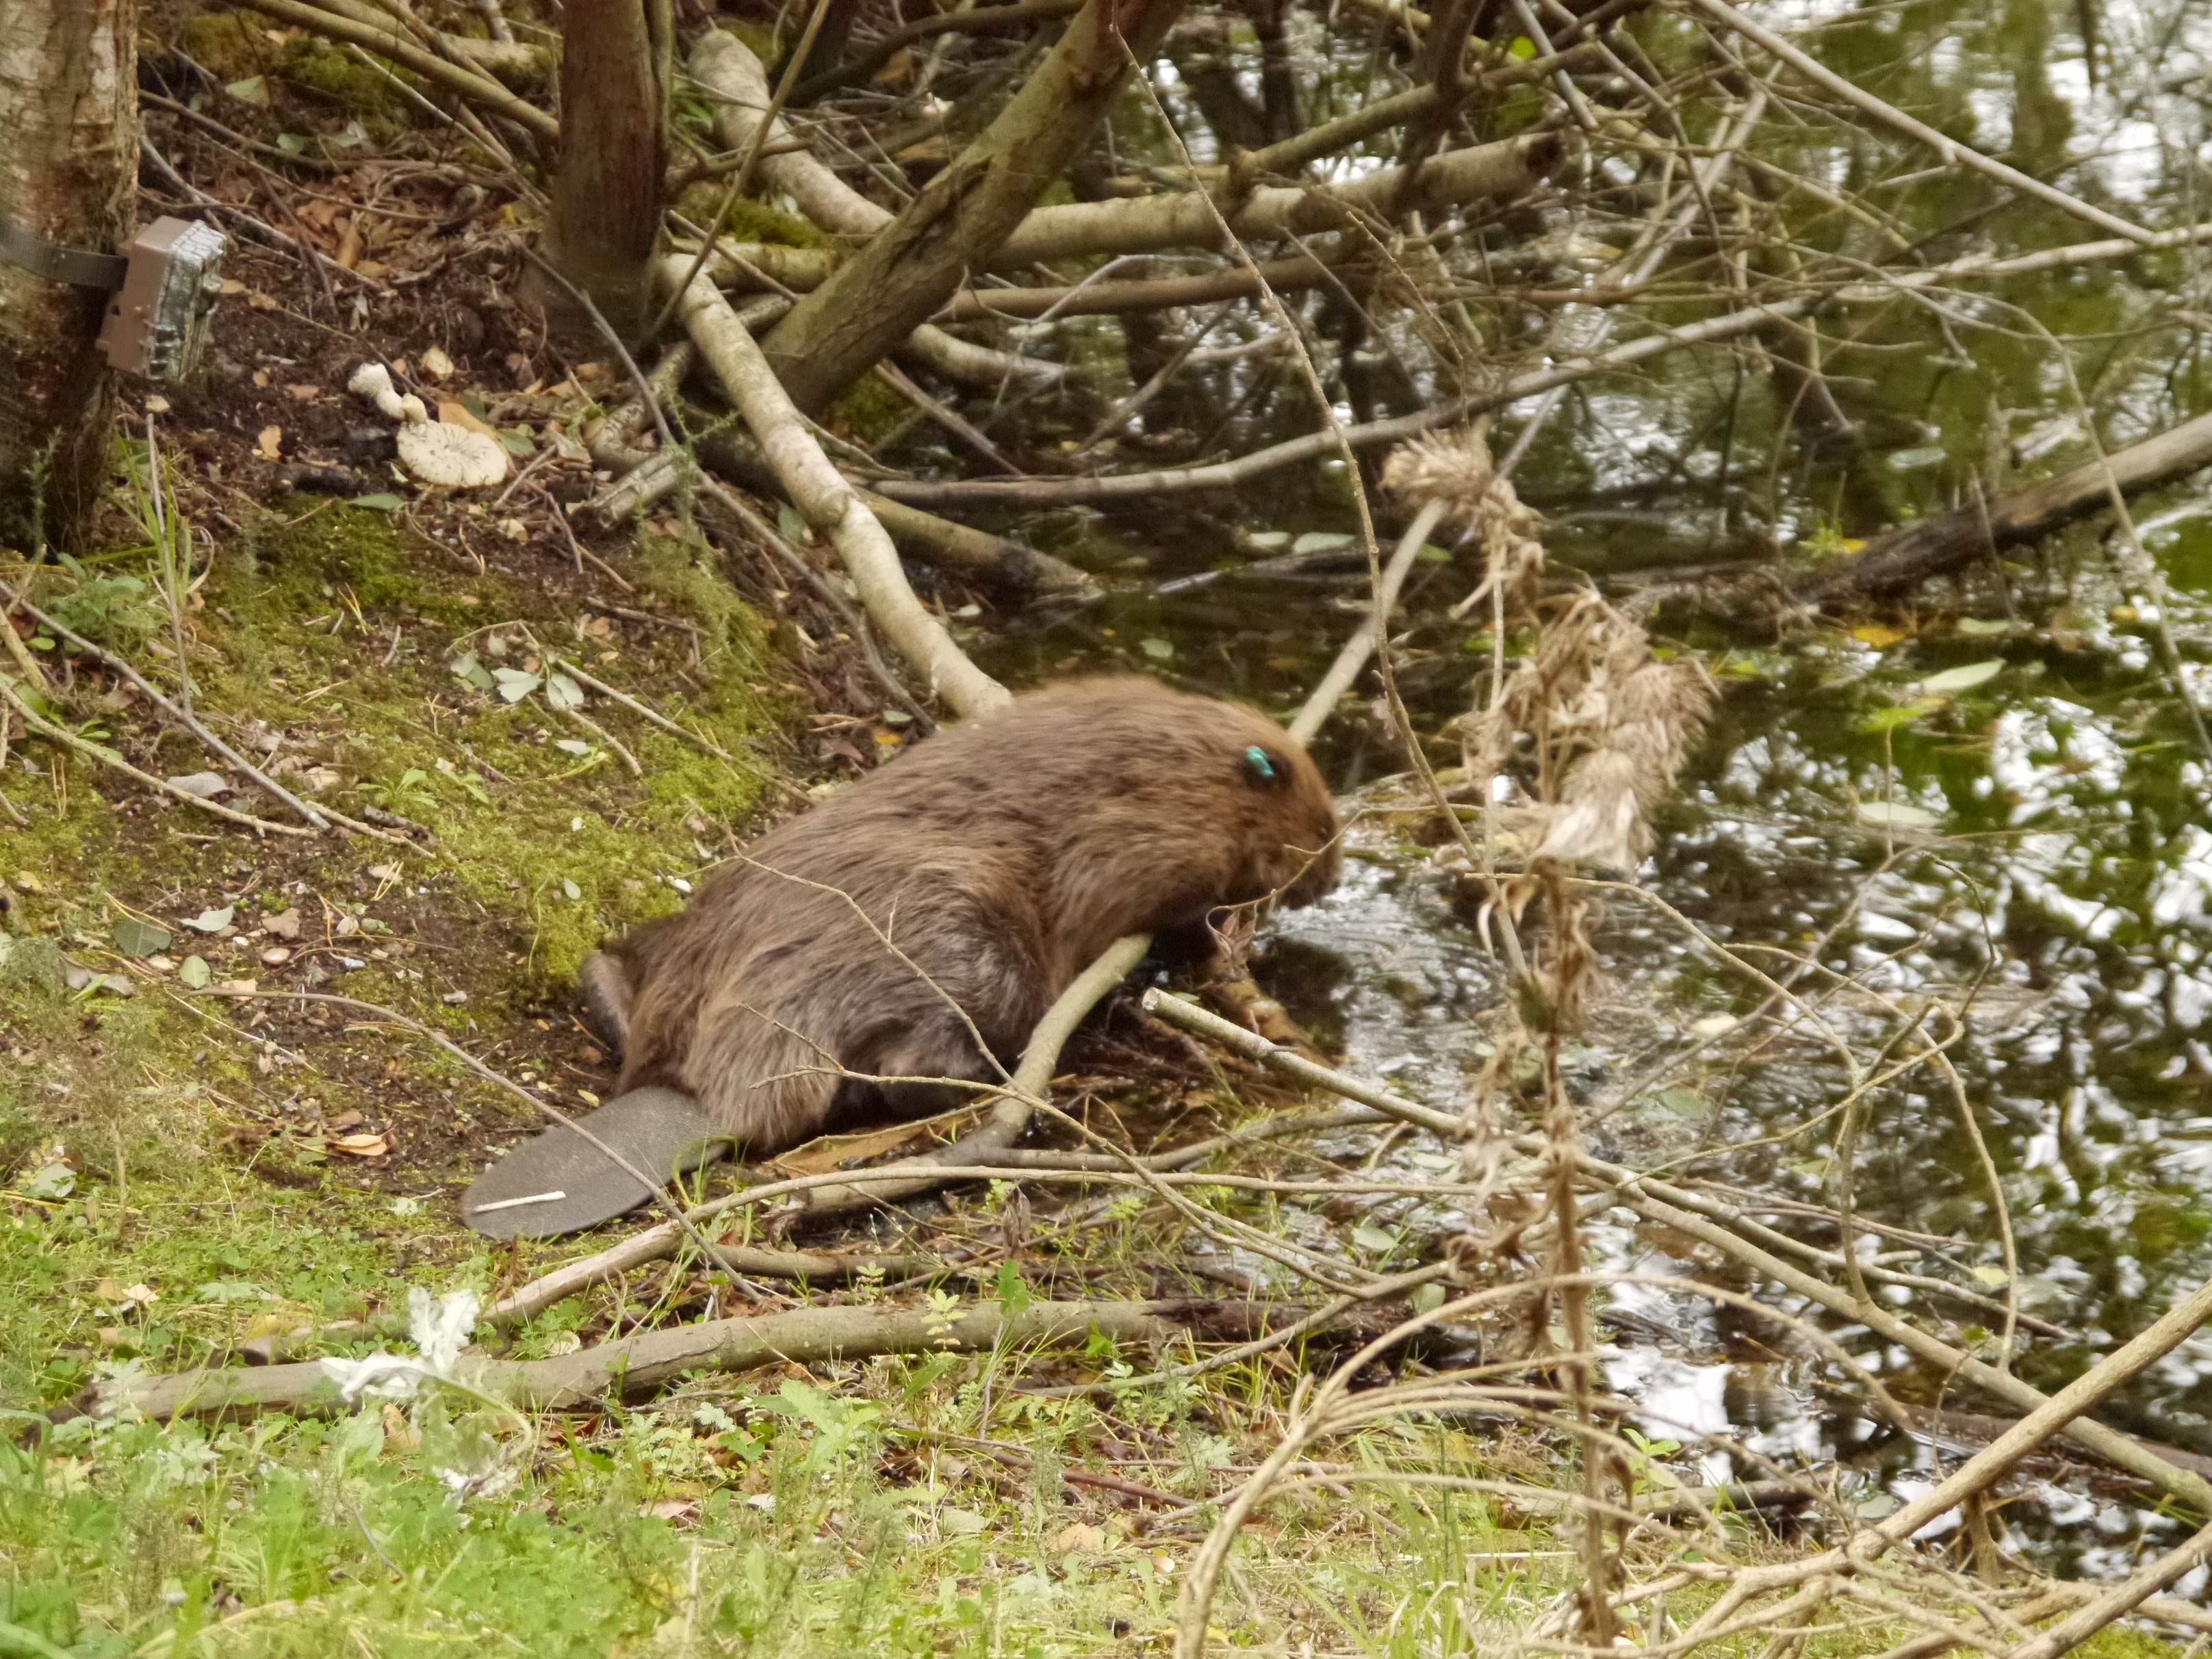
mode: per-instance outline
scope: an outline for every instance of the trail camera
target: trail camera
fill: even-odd
[[[121,283],[112,297],[97,343],[114,371],[159,382],[173,383],[189,377],[204,347],[216,298],[222,286],[221,263],[228,243],[223,233],[204,223],[164,216],[138,232],[121,250],[125,264]]]

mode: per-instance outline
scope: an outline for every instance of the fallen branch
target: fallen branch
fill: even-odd
[[[1291,737],[1302,744],[1310,744],[1375,652],[1388,637],[1389,619],[1407,573],[1424,543],[1447,511],[1447,503],[1440,499],[1426,502],[1404,533],[1382,578],[1370,612],[1347,640],[1288,728]]]
[[[333,822],[350,830],[394,844],[412,845],[405,839],[352,819],[330,808],[311,804],[293,795],[206,726],[192,712],[172,700],[146,679],[124,659],[85,639],[0,581],[0,596],[8,601],[8,608],[20,608],[49,630],[125,678],[139,691],[201,741],[217,757],[238,768],[257,785],[294,810],[310,827],[320,830]]]
[[[1182,1300],[1039,1303],[1011,1316],[991,1303],[949,1316],[927,1309],[824,1307],[712,1321],[629,1336],[569,1354],[534,1361],[486,1361],[472,1385],[525,1411],[568,1410],[647,1396],[693,1372],[824,1363],[879,1354],[975,1351],[1082,1340],[1097,1333],[1116,1342],[1165,1343],[1196,1332],[1223,1335],[1246,1334],[1265,1315],[1250,1304]],[[350,1413],[321,1361],[307,1361],[249,1369],[210,1370],[95,1384],[56,1417],[137,1413],[155,1420],[243,1419],[270,1409],[321,1417]]]
[[[559,1303],[641,1267],[675,1254],[684,1236],[677,1221],[665,1221],[607,1249],[560,1267],[501,1298],[479,1315],[479,1325],[497,1331],[514,1330]],[[903,1255],[862,1256],[724,1243],[712,1246],[712,1265],[744,1276],[827,1284],[871,1273],[900,1279],[939,1271],[946,1265],[932,1257]],[[384,1340],[407,1334],[410,1322],[404,1313],[389,1312],[368,1319],[339,1321],[246,1339],[234,1351],[251,1364],[276,1364],[311,1344],[329,1341]]]
[[[717,135],[733,151],[762,146],[758,171],[763,182],[789,196],[806,220],[832,234],[852,239],[872,238],[892,222],[895,216],[854,190],[817,159],[778,117],[769,120],[765,136],[761,130],[775,103],[761,61],[737,36],[718,30],[702,37],[692,51],[688,67],[694,79],[717,100]],[[1009,380],[1051,381],[1064,376],[1063,366],[972,344],[925,322],[914,329],[903,345],[915,358],[951,379],[991,386]],[[811,290],[828,281],[840,262],[833,254],[811,282],[787,282],[787,286]]]
[[[1090,599],[1100,592],[1094,578],[1072,564],[1006,538],[981,531],[856,486],[856,493],[905,555],[916,562],[1012,600]],[[592,498],[587,510],[603,524],[619,523],[680,489],[692,476],[686,456],[654,451]],[[696,446],[699,460],[732,483],[758,493],[775,493],[776,477],[757,450],[738,433],[724,430],[707,433]]]
[[[1031,1173],[1092,1172],[1126,1176],[1133,1168],[1164,1173],[1182,1170],[1218,1153],[1284,1135],[1316,1133],[1386,1121],[1382,1115],[1361,1106],[1301,1109],[1271,1115],[1235,1129],[1166,1152],[1133,1158],[1115,1154],[1006,1148],[992,1152],[990,1174],[1012,1178]],[[559,1267],[503,1298],[484,1315],[486,1321],[501,1328],[523,1322],[592,1285],[676,1253],[684,1237],[674,1222],[662,1222],[591,1256]],[[740,1271],[758,1277],[832,1280],[880,1265],[888,1273],[923,1267],[924,1258],[868,1258],[719,1245],[718,1258],[732,1258]],[[718,1200],[686,1212],[693,1223],[711,1219],[733,1207],[730,1200]],[[931,1173],[945,1179],[957,1178],[956,1172],[939,1164]],[[392,1333],[404,1331],[404,1319],[392,1321]],[[760,1188],[738,1196],[770,1196]],[[896,1177],[896,1166],[884,1166]]]
[[[1908,524],[1876,538],[1857,553],[1825,565],[1795,583],[1798,598],[1826,609],[1843,610],[1874,599],[1897,597],[1931,577],[1950,574],[2002,549],[2036,539],[2059,526],[2111,506],[2114,490],[2128,495],[2212,465],[2212,415],[2206,415],[2060,475],[1981,504]]]
[[[376,53],[522,127],[538,137],[557,144],[561,125],[554,117],[518,97],[494,78],[442,58],[398,33],[395,27],[362,21],[294,0],[246,0],[248,4],[263,14],[331,40],[349,42]]]
[[[1184,0],[1088,0],[988,125],[922,186],[915,198],[769,331],[762,346],[794,406],[814,411],[886,356],[957,291],[972,266],[994,258],[1104,118],[1127,78],[1132,55],[1139,62],[1158,51]]]
[[[714,368],[793,504],[836,548],[869,615],[933,693],[941,694],[959,714],[971,717],[1006,705],[1010,695],[966,657],[939,621],[923,607],[909,586],[887,532],[827,458],[757,344],[725,299],[703,273],[692,277],[679,298],[679,313],[705,360]],[[676,257],[660,261],[659,273],[670,284],[685,280],[687,262]]]
[[[416,31],[423,44],[469,67],[499,76],[501,80],[524,85],[536,85],[545,81],[550,66],[550,55],[545,49],[507,39],[489,39],[450,33],[416,21]],[[320,0],[322,9],[381,29],[390,29],[393,21],[392,14],[363,0]]]
[[[1141,962],[1152,943],[1148,935],[1136,934],[1116,939],[1064,990],[1037,1023],[1004,1093],[980,1128],[943,1148],[867,1172],[866,1181],[848,1185],[816,1187],[805,1192],[787,1213],[813,1219],[894,1200],[942,1185],[954,1167],[994,1164],[997,1154],[1012,1146],[1026,1130],[1037,1101],[1048,1087],[1062,1048],[1094,1006],[1121,983]],[[912,1171],[903,1181],[896,1177],[900,1170]]]
[[[1204,193],[1186,191],[1139,198],[1051,206],[1032,210],[991,258],[994,264],[1012,266],[1087,255],[1143,252],[1186,247],[1214,250],[1228,246],[1221,219],[1238,240],[1268,240],[1341,229],[1353,222],[1385,222],[1409,210],[1431,213],[1482,201],[1509,201],[1526,193],[1564,165],[1572,151],[1564,134],[1547,131],[1437,155],[1420,166],[1410,179],[1401,167],[1380,168],[1343,185],[1327,188],[1265,187],[1218,207]]]
[[[50,741],[62,744],[152,788],[202,811],[260,833],[264,832],[307,837],[317,832],[303,827],[266,820],[228,808],[182,789],[133,766],[116,752],[82,738],[40,715],[20,694],[13,677],[0,674],[0,693],[24,720],[27,730]]]
[[[1125,314],[1255,297],[1269,288],[1279,291],[1328,286],[1340,282],[1356,293],[1367,285],[1368,273],[1358,265],[1334,265],[1309,252],[1273,260],[1182,276],[1122,281],[1093,281],[1063,286],[1008,288],[963,288],[939,314],[949,322],[991,319],[1026,319],[1051,316]]]

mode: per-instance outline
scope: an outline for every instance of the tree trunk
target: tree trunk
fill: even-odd
[[[588,296],[617,331],[631,338],[647,321],[652,284],[649,267],[661,213],[661,183],[665,164],[665,98],[647,0],[568,0],[561,76],[562,143],[544,243],[547,259]],[[557,315],[560,301],[541,295]]]
[[[958,289],[970,268],[981,268],[1051,183],[1064,171],[1122,85],[1133,55],[1140,63],[1157,51],[1183,0],[1089,0],[1061,39],[994,121],[868,245],[792,310],[763,342],[770,363],[799,408],[813,411],[891,350]]]
[[[135,0],[5,0],[0,7],[0,220],[53,244],[90,251],[113,252],[135,226],[137,144]],[[99,291],[50,282],[0,259],[0,542],[33,551],[45,542],[71,545],[88,522],[106,475],[113,390],[95,344],[106,301]]]

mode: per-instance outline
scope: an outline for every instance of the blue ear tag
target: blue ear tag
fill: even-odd
[[[1272,780],[1277,776],[1276,769],[1269,756],[1262,747],[1255,744],[1248,747],[1245,757],[1248,764],[1260,778]]]

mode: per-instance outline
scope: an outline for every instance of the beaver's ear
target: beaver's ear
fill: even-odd
[[[1288,787],[1293,775],[1292,764],[1285,757],[1256,744],[1248,746],[1243,757],[1243,770],[1248,781],[1261,788],[1278,789]]]

